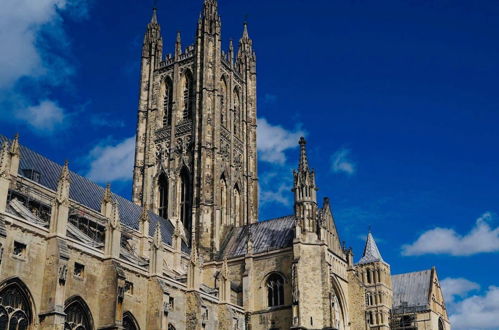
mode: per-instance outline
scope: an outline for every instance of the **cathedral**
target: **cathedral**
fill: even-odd
[[[231,41],[226,52],[222,50],[221,23],[216,0],[204,0],[193,45],[183,47],[178,33],[173,54],[164,54],[160,27],[155,9],[147,26],[142,49],[132,201],[114,194],[109,185],[104,188],[71,171],[68,164],[57,164],[21,143],[19,137],[0,137],[0,329],[44,329],[77,330],[110,329],[142,330],[168,329],[280,330],[291,329],[367,330],[407,329],[447,330],[451,329],[436,269],[393,275],[388,261],[384,260],[371,233],[367,233],[364,251],[358,258],[341,244],[329,200],[318,201],[316,175],[307,156],[307,143],[303,137],[298,142],[297,166],[293,173],[294,210],[281,217],[264,221],[258,217],[256,57],[246,23],[236,49]]]

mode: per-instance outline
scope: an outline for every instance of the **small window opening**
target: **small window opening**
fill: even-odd
[[[85,269],[85,267],[84,265],[79,263],[75,263],[74,270],[74,276],[78,277],[83,278]]]
[[[27,248],[26,244],[19,242],[15,241],[14,243],[13,254],[14,256],[24,258],[26,255],[26,248]]]

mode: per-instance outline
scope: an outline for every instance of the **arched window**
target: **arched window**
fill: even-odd
[[[176,329],[170,322],[168,325],[168,330],[176,330]]]
[[[445,326],[443,321],[442,318],[439,318],[438,325],[438,330],[445,330]]]
[[[159,192],[159,205],[158,214],[163,218],[167,219],[168,217],[168,205],[169,191],[168,180],[166,174],[162,173],[159,178],[158,182]]]
[[[241,200],[241,193],[238,185],[236,184],[234,187],[234,219],[232,225],[237,225],[235,226],[242,224],[242,214],[241,209],[242,205]]]
[[[133,315],[129,312],[125,312],[123,316],[123,326],[124,330],[138,330],[140,329],[136,320]]]
[[[192,222],[191,224],[192,214],[192,185],[189,172],[188,172],[187,168],[184,167],[181,172],[180,177],[180,218],[184,226],[189,233],[191,232],[191,228]]]
[[[229,126],[228,125],[228,114],[227,107],[228,103],[227,94],[227,85],[225,79],[222,78],[220,85],[220,115],[221,125],[225,127]]]
[[[13,330],[24,330],[29,328],[32,320],[32,314],[29,294],[23,283],[16,279],[4,283],[0,291],[0,329]]]
[[[240,94],[238,89],[236,88],[234,91],[234,134],[239,135],[241,130],[241,109]]]
[[[93,320],[91,314],[87,305],[80,297],[73,297],[68,300],[65,305],[66,320],[64,330],[93,330]]]
[[[284,305],[284,280],[282,276],[276,273],[274,273],[269,276],[266,283],[268,292],[268,306],[271,307]]]
[[[221,224],[226,226],[227,222],[228,207],[227,188],[227,183],[225,177],[226,176],[222,176],[220,180],[220,204],[221,220]]]
[[[367,269],[367,283],[370,284],[372,283],[371,272],[371,270],[369,269]]]
[[[171,125],[172,121],[172,114],[173,94],[172,81],[168,78],[165,82],[165,88],[164,107],[163,124],[164,126]]]
[[[192,114],[193,98],[193,81],[191,73],[187,70],[184,74],[183,87],[183,117],[184,119],[191,118]]]

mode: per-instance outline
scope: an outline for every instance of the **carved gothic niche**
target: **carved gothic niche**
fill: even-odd
[[[60,264],[58,270],[58,278],[59,282],[61,285],[65,285],[67,277],[68,269],[67,264]]]

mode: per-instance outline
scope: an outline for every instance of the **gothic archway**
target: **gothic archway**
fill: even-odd
[[[123,316],[123,324],[124,330],[139,330],[140,328],[138,325],[138,323],[133,315],[129,312],[125,312]]]
[[[93,319],[90,310],[87,305],[81,297],[75,296],[66,301],[65,306],[66,320],[64,330],[94,330]]]
[[[28,329],[32,323],[33,313],[32,308],[33,306],[31,296],[25,284],[19,278],[15,278],[5,281],[0,287],[0,329],[11,330],[24,330]]]

